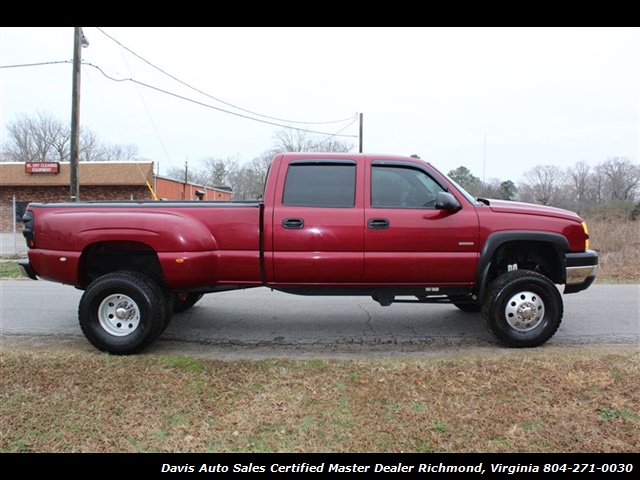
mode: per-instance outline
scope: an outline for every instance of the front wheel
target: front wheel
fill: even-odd
[[[558,288],[546,277],[533,271],[521,270],[515,270],[504,274],[496,279],[489,287],[482,311],[483,320],[488,331],[494,335],[504,346],[517,348],[535,347],[543,344],[551,338],[559,328],[563,314],[563,302]]]
[[[159,284],[145,274],[132,271],[123,271],[103,275],[89,285],[80,299],[78,312],[80,327],[88,341],[99,350],[118,355],[125,355],[139,353],[155,341],[164,330],[170,319],[170,309],[165,295]]]

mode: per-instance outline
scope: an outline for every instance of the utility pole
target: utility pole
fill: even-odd
[[[187,194],[188,174],[188,163],[189,162],[185,161],[185,175],[183,189],[183,193],[182,197],[183,200],[187,200]]]
[[[359,115],[360,120],[359,125],[359,152],[362,153],[363,151],[363,115],[361,112]]]
[[[70,150],[70,201],[75,202],[80,200],[78,167],[79,161],[79,116],[80,94],[81,66],[81,48],[89,45],[82,31],[82,27],[74,27],[74,45],[73,66],[72,89],[71,135]]]

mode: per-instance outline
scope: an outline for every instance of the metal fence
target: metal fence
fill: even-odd
[[[3,258],[19,256],[25,256],[27,249],[25,241],[22,235],[22,223],[21,219],[24,206],[17,203],[14,196],[14,199],[0,201],[0,254]]]

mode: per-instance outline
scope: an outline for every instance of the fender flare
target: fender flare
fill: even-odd
[[[521,231],[508,231],[496,232],[489,235],[484,243],[480,254],[476,271],[476,295],[482,300],[485,294],[487,286],[485,281],[488,275],[493,257],[498,248],[507,243],[520,241],[550,243],[558,247],[564,252],[570,251],[569,241],[563,235],[556,233],[523,230]]]

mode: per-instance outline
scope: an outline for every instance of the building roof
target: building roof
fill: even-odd
[[[78,168],[78,180],[81,185],[90,186],[113,185],[123,185],[132,186],[145,185],[153,180],[153,162],[114,162],[80,162]],[[70,162],[58,162],[60,166],[59,173],[26,173],[24,162],[0,162],[0,186],[64,186],[70,184]]]
[[[201,187],[205,189],[211,190],[215,190],[225,192],[230,192],[228,193],[234,192],[232,188],[228,186],[214,186],[196,183],[189,181],[185,184],[195,187]],[[161,175],[156,175],[155,178],[164,180],[175,183],[184,184],[184,181],[174,178]]]

